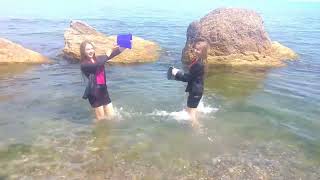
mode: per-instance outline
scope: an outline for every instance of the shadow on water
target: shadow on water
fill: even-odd
[[[106,149],[110,143],[110,137],[111,125],[109,122],[103,121],[104,122],[100,122],[96,123],[92,132],[92,134],[94,141],[94,146],[98,151],[102,151]]]
[[[17,75],[27,72],[28,70],[32,70],[34,67],[34,65],[18,64],[0,64],[0,91],[1,93],[1,88],[5,88],[9,86],[9,82],[11,80],[7,80]],[[0,102],[9,100],[13,98],[13,95],[7,94],[0,94]]]
[[[245,98],[249,96],[262,87],[264,81],[270,69],[253,67],[236,67],[214,66],[210,66],[205,81],[205,87],[208,91],[224,97],[230,99],[240,99]]]
[[[0,175],[0,180],[5,180],[9,177],[5,176]]]
[[[0,95],[0,102],[9,100],[13,98],[13,95]]]
[[[9,176],[10,172],[8,172],[7,167],[6,169],[8,163],[16,159],[22,158],[20,157],[27,154],[29,154],[31,151],[31,147],[30,145],[20,144],[12,144],[8,146],[8,147],[0,149],[0,180],[8,179],[8,174]]]
[[[31,69],[35,67],[35,65],[19,64],[0,64],[0,80],[5,78],[19,74],[24,73],[29,70],[33,70]]]
[[[31,147],[30,145],[20,144],[12,144],[7,147],[8,148],[2,149],[0,149],[0,162],[13,160],[14,159],[23,154],[31,153],[30,152]]]

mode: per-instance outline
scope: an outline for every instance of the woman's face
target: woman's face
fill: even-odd
[[[194,52],[197,57],[200,57],[202,53],[202,48],[200,44],[201,43],[196,43],[194,47]]]
[[[89,58],[93,58],[95,53],[94,47],[90,44],[88,44],[90,43],[86,44],[85,51],[85,55]]]

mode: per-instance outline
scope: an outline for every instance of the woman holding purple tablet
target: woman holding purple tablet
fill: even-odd
[[[89,81],[84,94],[83,98],[88,100],[95,113],[96,119],[98,121],[105,119],[109,119],[114,117],[114,111],[108,91],[106,81],[106,75],[104,66],[107,61],[120,54],[126,48],[118,46],[118,45],[107,51],[105,56],[97,56],[96,58],[95,52],[95,48],[92,42],[88,41],[81,42],[80,49],[81,71],[87,77]]]

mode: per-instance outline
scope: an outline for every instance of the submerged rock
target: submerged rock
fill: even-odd
[[[20,45],[3,38],[0,38],[0,64],[22,63],[34,64],[49,63],[50,63],[50,60],[46,57],[38,53],[24,47]]]
[[[198,21],[195,21],[190,24],[187,31],[187,40],[184,48],[182,52],[182,61],[188,63],[192,58],[192,44],[196,38],[201,37],[207,40],[210,46],[208,53],[208,64],[230,65],[234,66],[241,65],[270,66],[279,66],[284,65],[283,60],[293,59],[297,58],[297,54],[292,50],[284,46],[277,42],[272,42],[264,28],[261,16],[255,12],[250,10],[235,8],[220,8],[212,11]]]
[[[80,60],[80,50],[79,50],[81,42],[85,40],[88,40],[93,42],[96,48],[96,55],[104,55],[107,49],[113,47],[113,44],[116,43],[116,36],[107,36],[95,30],[95,29],[84,22],[80,21],[72,21],[69,28],[65,31],[64,38],[65,42],[65,46],[63,50],[64,56],[69,59],[75,59]],[[133,36],[132,45],[132,49],[128,49],[113,59],[113,63],[126,63],[124,64],[132,63],[136,63],[156,61],[158,59],[160,47],[154,42],[142,39],[143,38]]]

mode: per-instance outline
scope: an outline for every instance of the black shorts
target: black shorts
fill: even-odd
[[[109,94],[107,88],[108,87],[104,87],[102,88],[97,88],[95,94],[95,96],[91,96],[91,94],[88,98],[89,102],[90,103],[92,108],[96,108],[111,103],[111,98],[110,100]]]
[[[202,94],[198,95],[192,94],[190,92],[187,100],[187,107],[192,108],[197,108],[198,105],[202,97]]]

